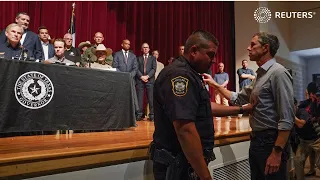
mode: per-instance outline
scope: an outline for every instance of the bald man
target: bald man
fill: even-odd
[[[130,77],[132,78],[132,82],[131,86],[132,90],[132,95],[135,108],[136,118],[138,118],[139,107],[138,102],[135,85],[136,85],[135,77],[136,77],[137,70],[138,68],[136,55],[132,52],[130,50],[130,42],[128,39],[124,39],[121,44],[122,49],[114,54],[113,68],[115,68],[118,70],[117,71],[130,73]]]
[[[72,35],[70,33],[66,33],[64,36],[65,45],[65,49],[64,54],[65,58],[73,62],[74,62],[79,68],[80,64],[84,65],[83,62],[81,64],[81,55],[80,50],[72,46],[72,40],[73,42]]]
[[[97,56],[96,58],[94,51],[95,53],[94,49],[96,49],[98,45],[103,43],[104,39],[104,37],[102,33],[100,32],[96,32],[93,38],[95,42],[95,44],[91,47],[86,49],[86,50],[83,55],[84,59],[89,62],[89,61],[92,62],[96,62],[97,60]],[[110,59],[110,60],[114,60],[112,59],[114,58]]]

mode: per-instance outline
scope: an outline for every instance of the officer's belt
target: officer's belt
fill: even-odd
[[[171,164],[176,160],[176,157],[171,154],[173,153],[171,153],[165,149],[160,149],[154,148],[153,150],[152,157],[151,157],[153,161],[169,166]]]
[[[181,161],[179,158],[182,158],[182,155],[185,159],[183,152],[180,153],[176,156],[175,156],[170,152],[165,149],[160,149],[156,148],[154,143],[152,142],[150,145],[149,151],[149,155],[150,159],[154,161],[168,166],[177,160],[177,158],[179,159],[179,163]],[[213,152],[213,150],[208,149],[204,149],[203,153],[204,157],[205,160],[207,164],[211,161],[215,160],[216,158]]]

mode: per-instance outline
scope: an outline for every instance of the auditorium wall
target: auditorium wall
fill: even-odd
[[[308,64],[307,67],[307,82],[311,82],[313,80],[312,78],[312,74],[320,74],[320,58],[319,56],[317,57],[312,57],[306,58],[307,64]]]
[[[235,64],[236,70],[242,67],[241,63],[243,59],[249,59],[248,55],[248,51],[246,50],[254,33],[259,32],[260,26],[259,28],[259,23],[257,23],[253,17],[253,13],[256,8],[259,7],[259,2],[253,1],[249,2],[245,2],[235,1],[234,7],[235,11]],[[258,67],[255,62],[250,62],[249,60],[249,68],[253,69],[255,72]],[[235,84],[236,82],[236,91],[239,91],[239,79],[237,75],[238,74],[234,74],[236,75],[235,80],[236,78]]]
[[[291,32],[290,37],[292,39],[291,50],[293,51],[305,49],[318,48],[320,47],[320,14],[320,2],[318,1],[314,1],[312,2],[289,2],[292,10],[293,9],[296,11],[303,11],[307,10],[315,13],[315,15],[310,19],[297,19],[291,20],[290,24],[290,28]]]
[[[320,42],[312,42],[310,46],[309,42],[310,40],[315,41],[320,38],[316,38],[312,39],[312,37],[316,37],[320,36],[318,27],[320,24],[314,22],[319,20],[320,15],[312,19],[277,19],[273,18],[266,24],[256,22],[253,15],[254,11],[259,7],[267,7],[271,12],[280,11],[296,11],[309,9],[317,7],[319,3],[300,2],[296,2],[292,5],[288,2],[241,2],[237,1],[235,4],[235,41],[236,63],[235,61],[236,70],[242,67],[241,62],[244,59],[248,59],[248,51],[246,50],[253,34],[260,31],[267,31],[278,36],[280,43],[280,47],[276,57],[277,61],[286,67],[293,70],[294,88],[294,95],[298,100],[302,100],[304,97],[304,90],[308,82],[307,79],[307,64],[305,60],[291,53],[293,50],[298,50],[307,49],[313,47],[319,47],[319,45],[315,44]],[[255,71],[258,68],[255,62],[249,62],[249,67]],[[239,91],[239,85],[238,83],[239,79],[236,74],[236,90]],[[305,38],[306,31],[304,30],[303,26],[308,27],[307,33],[309,38]],[[316,25],[305,26],[306,23],[311,23]]]

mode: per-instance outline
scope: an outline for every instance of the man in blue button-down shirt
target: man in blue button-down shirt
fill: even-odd
[[[287,179],[287,168],[288,150],[287,141],[294,123],[294,110],[292,78],[288,70],[281,65],[277,63],[274,57],[279,47],[279,41],[276,36],[266,32],[262,32],[254,35],[248,47],[249,55],[251,61],[255,61],[259,67],[257,71],[257,78],[250,85],[245,87],[238,93],[232,92],[219,85],[209,75],[205,75],[205,81],[218,90],[234,104],[241,105],[251,103],[252,107],[252,111],[249,118],[252,130],[249,154],[249,158],[251,174],[251,180],[282,180]]]
[[[237,73],[239,77],[239,86],[240,90],[245,86],[249,85],[255,77],[253,70],[248,68],[248,62],[245,58],[243,61],[242,59],[242,68],[239,68],[237,71]]]

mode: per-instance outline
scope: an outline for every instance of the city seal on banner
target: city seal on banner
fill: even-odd
[[[15,96],[18,102],[23,106],[30,109],[39,109],[45,106],[50,103],[54,94],[54,89],[53,85],[51,81],[45,74],[35,71],[31,71],[23,74],[17,79],[16,83],[14,88]]]

